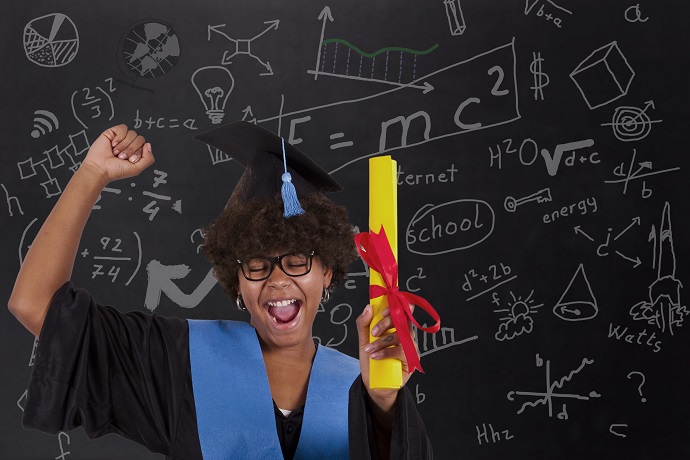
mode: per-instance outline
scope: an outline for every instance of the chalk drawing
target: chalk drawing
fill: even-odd
[[[565,321],[582,321],[594,318],[598,313],[597,301],[593,293],[588,279],[585,273],[583,264],[580,264],[561,297],[553,308],[554,314]]]
[[[39,109],[34,112],[33,125],[33,129],[31,132],[31,137],[36,139],[59,128],[59,122],[55,114],[47,110],[43,110]]]
[[[532,296],[534,291],[533,289],[524,301],[520,296],[516,297],[511,290],[512,302],[507,303],[509,308],[493,310],[494,312],[508,315],[498,319],[501,321],[498,330],[495,335],[495,339],[498,341],[510,340],[524,333],[530,333],[533,329],[533,319],[530,315],[535,314],[543,304],[535,305]]]
[[[256,40],[270,31],[278,29],[280,21],[278,20],[264,21],[267,26],[263,31],[248,39],[234,39],[221,30],[227,25],[221,24],[212,26],[208,25],[208,34],[207,38],[209,42],[212,36],[212,32],[217,36],[225,37],[235,48],[230,51],[225,51],[221,60],[221,65],[229,65],[233,63],[233,59],[241,55],[245,55],[250,57],[257,61],[264,69],[260,76],[273,76],[273,69],[268,61],[264,62],[256,55],[252,53],[252,43]]]
[[[229,70],[221,66],[208,66],[197,69],[192,75],[191,79],[192,85],[196,91],[201,101],[212,124],[220,124],[225,114],[225,108],[229,97],[234,87],[234,79]]]
[[[151,260],[147,265],[148,282],[145,297],[145,307],[153,312],[158,306],[160,302],[161,293],[163,293],[176,304],[183,308],[195,308],[205,297],[215,285],[217,281],[213,275],[211,268],[204,278],[191,294],[184,293],[174,282],[175,279],[181,279],[186,277],[192,270],[185,264],[171,265],[165,265],[156,260]]]
[[[530,66],[530,71],[533,75],[533,86],[530,88],[534,90],[534,100],[544,100],[543,88],[547,86],[550,82],[550,79],[548,75],[542,71],[542,64],[543,58],[541,57],[541,53],[533,52],[533,60]]]
[[[595,109],[627,95],[635,73],[618,46],[618,42],[614,41],[593,51],[571,72],[570,76],[590,109]]]
[[[462,35],[467,28],[462,10],[461,0],[444,0],[445,11],[450,31],[452,36]]]
[[[493,233],[495,221],[495,214],[491,205],[482,200],[468,199],[460,199],[436,205],[428,204],[419,209],[413,216],[406,229],[406,248],[413,253],[423,255],[437,255],[466,249],[474,246],[484,241]]]
[[[650,241],[654,240],[654,246],[657,274],[657,278],[649,287],[647,300],[639,302],[630,308],[630,314],[634,320],[644,321],[659,328],[663,332],[668,332],[673,335],[674,329],[683,325],[685,317],[690,313],[685,305],[681,305],[681,300],[680,296],[683,285],[676,277],[676,257],[671,226],[670,204],[665,202],[658,233],[653,229]]]
[[[633,169],[635,165],[636,149],[633,149],[632,158],[629,167],[625,172],[625,162],[622,162],[614,168],[613,173],[616,176],[621,178],[619,179],[609,180],[603,181],[608,184],[624,183],[623,192],[624,196],[627,192],[629,181],[680,170],[680,167],[675,167],[662,170],[654,171],[653,166],[651,161],[640,162],[637,169],[633,172]],[[649,198],[652,194],[652,190],[646,187],[646,181],[643,181],[641,196],[644,198]],[[642,172],[646,170],[649,172]]]
[[[548,202],[552,201],[550,188],[546,188],[538,191],[530,195],[517,199],[511,196],[506,197],[504,201],[504,208],[509,212],[515,212],[518,206],[534,201],[540,203]]]
[[[624,16],[627,21],[632,23],[639,22],[643,23],[648,21],[649,17],[642,18],[642,14],[639,3],[636,4],[629,7],[625,10]]]
[[[74,23],[67,15],[60,13],[54,13],[35,18],[25,25],[23,36],[23,43],[26,56],[30,61],[42,67],[60,67],[69,63],[76,57],[79,47],[79,37],[77,29]],[[49,30],[49,33],[39,32]]]
[[[652,100],[646,102],[645,107],[641,109],[637,107],[621,106],[616,108],[613,115],[611,123],[604,123],[600,126],[611,126],[615,137],[622,142],[628,142],[641,140],[648,136],[651,131],[652,123],[659,123],[663,120],[651,120],[648,114],[646,113],[649,108],[656,109]]]
[[[560,398],[567,400],[588,400],[602,396],[595,391],[591,391],[588,395],[583,395],[567,393],[558,393],[554,391],[557,388],[562,390],[566,383],[572,381],[573,377],[581,372],[585,367],[594,363],[594,359],[583,358],[581,364],[575,369],[571,371],[565,376],[558,380],[551,381],[550,368],[550,360],[546,360],[545,374],[546,380],[545,391],[541,392],[517,391],[510,391],[507,395],[507,399],[511,401],[515,401],[516,396],[524,396],[528,398],[538,397],[533,401],[528,401],[522,404],[516,414],[521,414],[528,406],[535,407],[540,404],[548,407],[549,418],[553,416],[553,405],[554,399],[558,400]],[[568,420],[567,406],[563,402],[561,411],[557,414],[557,418],[561,420]],[[544,360],[536,353],[536,366],[541,368],[544,364]]]

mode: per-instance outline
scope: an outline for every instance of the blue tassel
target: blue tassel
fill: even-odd
[[[282,175],[282,182],[281,193],[284,205],[284,218],[288,218],[297,215],[303,214],[304,212],[299,202],[295,188],[291,180],[291,174],[287,171],[285,150],[283,137],[282,139],[282,144],[284,167],[285,171]]]

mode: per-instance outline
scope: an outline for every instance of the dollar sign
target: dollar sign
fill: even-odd
[[[542,60],[540,53],[533,52],[533,60],[530,65],[530,71],[532,72],[534,79],[534,85],[530,88],[534,90],[534,97],[536,101],[540,98],[544,101],[543,87],[547,86],[550,81],[549,77],[546,73],[542,72]]]

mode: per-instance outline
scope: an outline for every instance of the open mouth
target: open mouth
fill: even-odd
[[[270,318],[274,325],[281,328],[288,327],[294,322],[298,315],[301,307],[301,301],[296,299],[285,299],[283,300],[269,301],[265,303],[265,307]]]

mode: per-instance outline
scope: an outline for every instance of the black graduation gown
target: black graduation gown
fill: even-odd
[[[189,331],[187,320],[139,312],[122,313],[111,307],[97,304],[86,290],[73,288],[70,281],[56,290],[43,325],[28,388],[26,408],[23,417],[23,426],[54,434],[81,426],[91,440],[109,433],[116,433],[172,460],[191,460],[202,459],[196,419],[189,353]],[[391,459],[432,459],[432,449],[412,395],[405,387],[400,391],[391,436]],[[348,422],[350,457],[356,459],[377,459],[375,426],[360,375],[350,388]],[[301,416],[299,411],[286,424],[280,413],[276,413],[277,430],[291,426],[279,435],[283,451],[294,451],[299,435]]]

